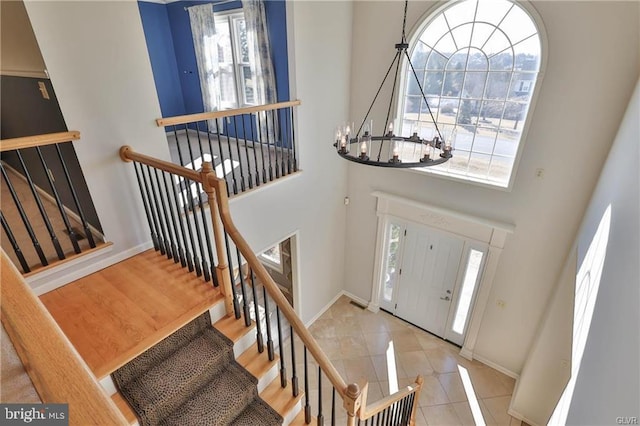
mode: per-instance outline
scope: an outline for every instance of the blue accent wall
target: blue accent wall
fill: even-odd
[[[146,41],[151,63],[162,114],[164,117],[178,115],[182,115],[186,113],[172,35],[166,5],[146,2],[138,2],[141,17]]]
[[[139,6],[156,84],[163,114],[165,116],[203,112],[203,105],[188,12],[183,8],[204,3],[200,1],[182,1],[166,4],[158,4],[139,1]],[[286,18],[286,5],[284,0],[265,0],[265,9],[276,79],[278,101],[289,100],[289,87]],[[215,7],[215,11],[221,11],[241,8],[241,1],[235,1]],[[165,57],[173,55],[173,61]]]

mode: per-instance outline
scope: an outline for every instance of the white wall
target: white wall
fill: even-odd
[[[81,131],[81,140],[74,145],[107,240],[114,244],[108,258],[93,260],[98,263],[119,260],[121,256],[149,241],[150,237],[135,181],[135,177],[132,165],[121,161],[118,155],[119,146],[129,144],[136,150],[165,159],[170,158],[163,130],[155,126],[154,119],[161,116],[137,5],[135,1],[121,2],[51,2],[27,1],[25,4],[44,58],[68,128]]]
[[[576,425],[615,424],[618,417],[640,417],[640,311],[637,306],[640,299],[640,178],[640,85],[639,81],[624,119],[587,211],[576,242],[578,250],[578,266],[582,263],[606,208],[611,205],[611,218],[609,236],[600,284],[590,329],[567,418],[567,424]]]
[[[342,201],[345,195],[347,164],[338,158],[330,144],[335,126],[348,112],[349,70],[350,44],[344,41],[350,39],[351,3],[341,2],[305,1],[287,3],[289,55],[292,84],[292,98],[300,99],[302,104],[297,111],[296,136],[302,173],[298,176],[232,202],[232,212],[239,229],[255,250],[263,250],[298,229],[299,275],[301,306],[299,311],[304,322],[308,321],[343,289],[344,245],[346,209]],[[332,25],[318,24],[332,21]]]
[[[27,7],[68,127],[82,131],[82,139],[75,146],[107,238],[114,243],[114,248],[105,263],[127,256],[149,242],[149,234],[132,167],[118,158],[118,148],[129,143],[136,151],[164,159],[170,159],[163,131],[155,126],[154,119],[161,116],[139,14],[136,2],[28,2]],[[330,146],[334,125],[348,113],[350,42],[351,4],[344,2],[287,2],[289,50],[292,98],[302,99],[302,104],[297,113],[296,133],[301,174],[232,201],[232,210],[236,223],[255,250],[261,250],[298,231],[300,293],[302,320],[309,320],[343,289],[344,240],[346,211],[342,201],[346,191],[346,164],[337,157]],[[318,23],[333,22],[332,26]]]
[[[513,189],[509,192],[486,188],[406,171],[390,170],[349,164],[348,194],[352,200],[348,210],[346,289],[364,299],[370,299],[376,231],[375,200],[370,194],[375,189],[469,214],[515,224],[515,233],[509,237],[502,255],[475,348],[475,354],[512,372],[519,374],[554,285],[557,281],[581,218],[638,76],[640,51],[638,22],[639,4],[635,2],[553,2],[539,1],[533,5],[542,17],[548,37],[548,62]],[[394,43],[398,42],[402,19],[403,5],[399,2],[362,2],[354,2],[351,92],[351,119],[355,121],[363,117],[394,53]],[[436,6],[435,2],[409,2],[408,28],[412,28],[424,13]],[[545,168],[544,178],[535,178],[536,168]],[[496,299],[507,301],[503,309],[496,305]]]

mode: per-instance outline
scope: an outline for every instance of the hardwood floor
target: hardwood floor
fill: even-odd
[[[99,380],[107,375],[217,303],[223,301],[220,292],[211,285],[153,250],[150,250],[40,296],[41,300]]]

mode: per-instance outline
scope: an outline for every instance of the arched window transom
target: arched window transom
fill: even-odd
[[[541,45],[539,33],[533,19],[520,5],[507,0],[465,0],[451,5],[429,17],[413,39],[410,48],[411,59],[434,117],[445,138],[453,141],[454,156],[448,163],[424,170],[502,187],[509,186],[513,170],[541,63]],[[403,100],[400,104],[403,134],[417,132],[423,137],[431,138],[436,131],[411,69],[406,68]]]

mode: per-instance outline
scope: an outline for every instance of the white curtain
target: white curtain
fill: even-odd
[[[249,54],[252,59],[252,73],[255,86],[255,90],[256,104],[260,105],[265,104],[269,104],[277,102],[275,77],[267,28],[264,4],[262,0],[242,0],[244,14],[249,48]],[[275,143],[278,132],[278,122],[277,111],[273,111],[268,113],[273,115],[273,125],[267,125],[264,119],[258,121],[260,124],[260,134],[270,143]]]
[[[204,5],[193,6],[188,8],[193,39],[204,108],[204,112],[220,110],[220,94],[219,71],[217,42],[214,17],[213,4],[202,4]],[[209,120],[209,130],[215,132],[217,128],[215,120]]]

